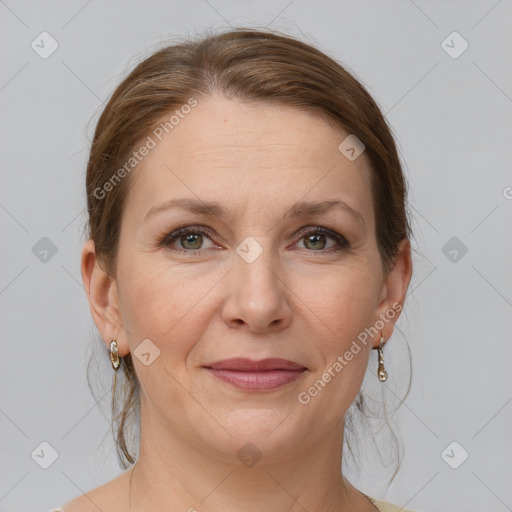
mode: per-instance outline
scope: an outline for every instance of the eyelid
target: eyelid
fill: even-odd
[[[305,236],[308,234],[321,234],[331,238],[337,243],[337,248],[332,248],[329,250],[309,251],[313,253],[315,252],[322,253],[331,252],[334,250],[339,250],[343,249],[347,250],[352,246],[345,236],[331,229],[320,226],[313,225],[302,228],[297,232],[295,236]]]
[[[208,236],[214,244],[216,243],[214,240],[215,234],[210,228],[203,226],[187,225],[176,229],[171,232],[166,234],[159,239],[158,246],[167,247],[172,251],[184,253],[199,254],[209,249],[201,249],[193,250],[170,248],[170,243],[175,241],[186,234],[191,233],[197,233]],[[321,254],[331,252],[338,250],[348,250],[352,246],[345,236],[331,229],[316,225],[309,225],[301,228],[293,235],[300,238],[291,245],[298,243],[302,237],[308,235],[321,234],[331,238],[336,242],[337,246],[326,250],[308,250],[312,253],[316,252]]]
[[[191,226],[187,225],[179,228],[167,233],[159,240],[158,245],[165,247],[170,246],[171,241],[175,241],[186,234],[191,233],[198,233],[203,235],[207,235],[211,240],[214,236],[214,232],[210,229],[205,226]],[[179,249],[170,249],[179,252],[198,253],[204,250],[204,249],[193,250]],[[212,240],[214,244],[215,242]]]

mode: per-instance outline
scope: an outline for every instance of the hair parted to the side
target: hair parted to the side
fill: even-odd
[[[240,28],[219,34],[209,34],[197,40],[185,40],[158,50],[135,67],[116,89],[99,118],[93,138],[87,167],[86,184],[88,216],[87,236],[94,241],[96,253],[105,269],[112,277],[116,278],[116,261],[124,202],[136,168],[102,196],[97,193],[127,161],[132,153],[165,118],[194,98],[198,100],[214,94],[241,101],[271,103],[307,110],[336,124],[349,134],[355,134],[365,146],[365,153],[371,164],[371,182],[375,213],[376,237],[385,274],[392,268],[401,241],[411,236],[406,204],[406,182],[392,133],[376,103],[361,83],[341,65],[315,47],[275,31]],[[112,428],[120,465],[125,469],[136,460],[136,455],[127,444],[125,431],[140,408],[140,389],[130,353],[123,358],[113,385],[112,408]],[[365,418],[365,403],[361,392],[352,406]],[[347,434],[352,434],[353,417],[347,417],[345,427]],[[397,455],[398,464],[392,479],[397,473],[401,458]],[[352,454],[349,436],[345,438]]]

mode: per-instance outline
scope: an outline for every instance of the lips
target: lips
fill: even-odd
[[[205,365],[205,367],[218,370],[247,371],[245,372],[257,371],[282,370],[301,370],[306,368],[301,365],[289,360],[277,358],[269,358],[258,361],[242,358],[232,358]]]
[[[274,358],[257,361],[241,358],[234,358],[205,365],[205,367],[212,375],[233,386],[245,390],[260,391],[276,389],[297,379],[308,369],[303,366],[290,360]]]

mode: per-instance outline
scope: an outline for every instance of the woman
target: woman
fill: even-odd
[[[116,435],[117,447],[129,463],[136,461],[127,449],[124,431],[127,415],[140,405],[140,445],[136,463],[112,481],[64,505],[63,512],[170,510],[207,511],[348,510],[358,512],[399,510],[358,491],[341,473],[345,414],[359,393],[372,348],[379,351],[378,379],[387,380],[383,349],[401,312],[412,272],[405,184],[393,137],[377,105],[359,82],[341,66],[315,48],[281,34],[243,29],[163,48],[141,63],[118,87],[99,119],[86,172],[90,236],[82,251],[82,275],[94,321],[110,353],[114,375],[123,372],[130,387]]]

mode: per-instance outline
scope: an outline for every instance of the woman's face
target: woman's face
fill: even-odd
[[[362,344],[363,334],[403,299],[411,272],[407,265],[398,265],[389,276],[384,276],[376,241],[369,163],[364,153],[350,161],[337,147],[349,135],[311,114],[292,108],[240,103],[219,97],[202,99],[143,159],[133,175],[123,214],[116,278],[108,289],[108,314],[96,322],[105,340],[116,338],[121,356],[131,352],[142,391],[143,420],[155,432],[167,432],[217,457],[232,458],[249,441],[268,459],[284,456],[289,450],[314,444],[329,432],[341,432],[343,416],[360,389],[372,345],[377,347],[381,331],[387,340],[398,314]],[[227,378],[239,376],[236,386],[206,367],[229,358],[263,359],[282,358],[299,364],[302,371],[269,371],[266,379],[257,373],[226,372]],[[330,368],[330,378],[317,383]]]

